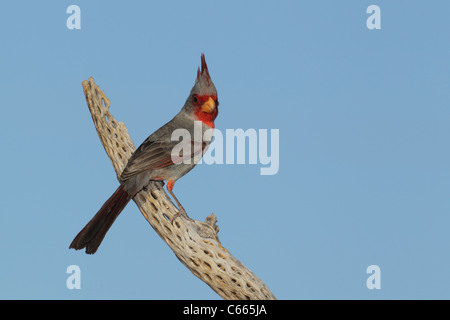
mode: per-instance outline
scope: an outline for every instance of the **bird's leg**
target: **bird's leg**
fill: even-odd
[[[185,210],[178,200],[177,198],[171,190],[169,190],[170,193],[172,197],[173,197],[177,204],[179,208],[179,211],[172,217],[171,222],[173,225],[174,220],[180,216],[182,215],[187,218],[189,218]]]
[[[171,222],[173,225],[173,223],[176,219],[177,218],[182,215],[186,217],[187,218],[189,218],[185,210],[174,194],[173,191],[174,181],[170,180],[169,180],[167,184],[167,189],[177,204],[179,209],[179,211],[171,218]]]

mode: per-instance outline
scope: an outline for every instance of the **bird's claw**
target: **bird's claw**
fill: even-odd
[[[174,222],[178,217],[183,216],[187,218],[190,218],[187,215],[186,210],[185,212],[184,208],[182,208],[173,216],[172,217],[170,221],[173,226]]]

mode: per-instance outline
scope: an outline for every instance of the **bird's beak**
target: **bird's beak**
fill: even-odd
[[[211,113],[213,112],[216,106],[215,102],[214,101],[210,96],[207,101],[201,106],[201,110],[202,112]]]

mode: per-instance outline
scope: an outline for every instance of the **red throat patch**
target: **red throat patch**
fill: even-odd
[[[195,115],[197,118],[197,120],[201,121],[206,125],[211,128],[215,128],[215,126],[214,121],[218,114],[218,111],[217,106],[212,113],[208,113],[202,112],[200,108],[199,108],[195,111]]]
[[[201,121],[206,125],[212,128],[214,128],[215,127],[214,122],[218,114],[218,103],[217,98],[216,96],[200,95],[194,95],[194,96],[196,100],[194,103],[195,108],[195,112],[194,113],[197,119],[197,120]],[[214,109],[211,113],[202,112],[201,107],[209,98],[213,99],[216,105]]]

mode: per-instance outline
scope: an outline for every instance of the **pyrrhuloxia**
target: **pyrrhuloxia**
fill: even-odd
[[[186,129],[194,138],[194,121],[201,121],[202,135],[207,130],[214,127],[214,121],[218,114],[218,102],[216,89],[210,77],[204,55],[201,54],[201,68],[198,69],[195,83],[181,111],[171,120],[148,137],[136,150],[129,160],[120,177],[120,185],[117,189],[85,227],[77,235],[69,247],[77,250],[86,248],[86,253],[91,254],[95,253],[112,224],[123,209],[133,197],[153,180],[162,181],[167,181],[167,189],[177,203],[180,210],[178,214],[185,214],[185,211],[172,191],[175,182],[195,167],[197,161],[182,161],[194,157],[196,148],[188,155],[183,155],[181,161],[174,161],[172,155],[172,151],[179,142],[171,139],[172,133],[177,129]],[[205,152],[211,141],[204,141],[200,148],[201,156]],[[196,145],[197,141],[192,141],[192,145]]]

